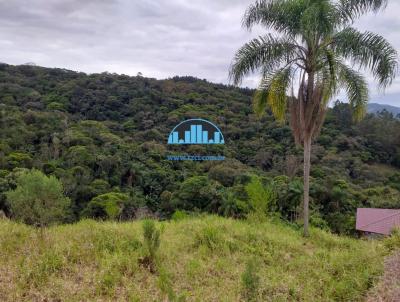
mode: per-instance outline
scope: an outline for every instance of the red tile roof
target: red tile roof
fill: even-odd
[[[400,210],[386,209],[362,208],[358,208],[357,210],[356,229],[367,232],[389,235],[393,228],[400,227]]]

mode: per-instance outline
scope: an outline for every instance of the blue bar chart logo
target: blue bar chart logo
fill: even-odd
[[[224,137],[222,133],[218,127],[214,124],[206,120],[202,119],[190,119],[180,123],[173,129],[169,135],[168,140],[168,144],[184,145],[185,144],[224,144]]]

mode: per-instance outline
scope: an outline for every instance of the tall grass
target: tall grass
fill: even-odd
[[[78,301],[163,301],[169,299],[192,301],[239,301],[243,300],[244,272],[248,271],[249,289],[256,283],[256,296],[259,301],[360,301],[382,271],[384,248],[380,242],[357,240],[333,235],[313,228],[310,238],[304,239],[300,232],[284,225],[265,221],[257,224],[211,216],[168,222],[156,222],[155,227],[162,231],[157,257],[162,269],[154,274],[140,264],[139,260],[143,255],[144,246],[142,222],[125,223],[84,221],[71,225],[54,226],[46,229],[41,238],[36,229],[5,220],[0,220],[0,301],[41,301],[45,300]],[[249,268],[248,259],[257,259],[257,272]]]
[[[260,285],[260,281],[258,264],[256,260],[254,259],[250,259],[246,264],[245,270],[242,275],[242,296],[244,300],[249,302],[253,302],[258,300],[258,293]]]

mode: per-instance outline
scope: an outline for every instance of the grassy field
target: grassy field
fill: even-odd
[[[161,232],[161,245],[158,253],[159,271],[153,274],[139,262],[144,253],[143,245],[142,222],[138,221],[125,223],[82,221],[76,224],[51,227],[41,232],[32,228],[6,220],[0,220],[0,301],[168,301],[166,294],[172,292],[186,301],[243,301],[244,286],[242,280],[243,273],[246,269],[246,264],[251,258],[256,264],[253,269],[259,278],[259,287],[254,289],[258,301],[361,301],[382,272],[385,251],[380,242],[358,240],[332,235],[314,228],[309,239],[302,238],[301,231],[278,223],[254,223],[210,216],[156,223]]]

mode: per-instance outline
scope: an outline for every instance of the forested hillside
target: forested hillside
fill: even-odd
[[[105,73],[89,75],[61,69],[51,69],[33,66],[13,66],[2,64],[0,70],[0,209],[10,216],[5,192],[15,188],[18,175],[25,169],[38,169],[49,175],[55,175],[62,183],[66,194],[71,200],[71,207],[66,221],[75,221],[82,217],[110,218],[110,207],[117,209],[114,219],[127,219],[148,215],[168,217],[177,210],[188,211],[205,211],[233,217],[243,217],[250,209],[253,191],[271,195],[267,210],[293,222],[299,214],[302,190],[302,151],[296,149],[288,126],[277,123],[270,114],[259,120],[253,113],[251,104],[252,90],[229,87],[190,77],[178,77],[162,80]],[[354,233],[355,208],[362,206],[400,208],[400,121],[389,114],[369,115],[359,124],[353,124],[349,108],[345,103],[336,102],[334,108],[330,109],[319,139],[313,145],[311,192],[312,224],[341,233]],[[204,118],[218,125],[225,136],[225,144],[217,151],[227,158],[221,162],[179,162],[166,160],[166,155],[176,151],[166,145],[169,132],[178,123],[189,118]],[[183,151],[193,154],[209,154],[208,146],[189,146]]]

